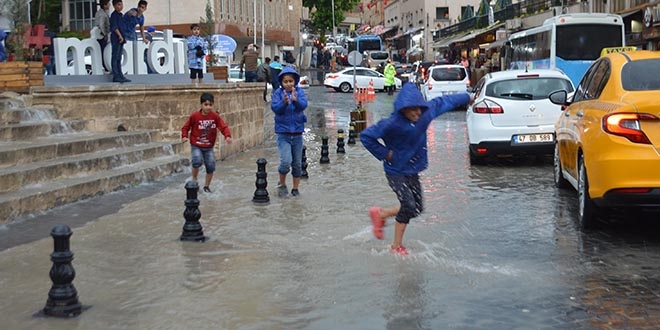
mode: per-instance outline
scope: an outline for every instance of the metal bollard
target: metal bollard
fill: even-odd
[[[344,131],[343,129],[339,129],[338,131],[337,148],[336,152],[339,153],[344,153],[346,152],[344,146],[345,146],[344,141]]]
[[[322,139],[321,155],[320,162],[322,164],[330,163],[329,155],[328,136],[324,136]]]
[[[204,235],[202,226],[199,220],[202,217],[199,208],[200,201],[196,198],[198,197],[199,186],[197,182],[193,181],[189,181],[184,185],[187,192],[187,198],[185,202],[186,209],[183,214],[185,221],[180,239],[182,241],[199,241],[203,242],[207,239]]]
[[[349,125],[349,138],[347,143],[350,145],[356,144],[356,139],[357,135],[355,129],[355,124],[352,120]]]
[[[309,178],[307,169],[308,165],[306,153],[306,146],[303,146],[302,153],[302,172],[301,177],[306,179]]]
[[[267,189],[267,176],[266,167],[267,161],[263,158],[259,158],[256,163],[258,168],[256,174],[256,180],[255,184],[256,188],[252,201],[255,203],[265,203],[269,202],[269,195]],[[304,146],[303,151],[304,153]]]
[[[70,237],[72,234],[70,227],[63,225],[57,225],[52,229],[51,234],[54,240],[54,251],[51,255],[51,260],[53,264],[49,274],[53,284],[48,294],[48,298],[45,306],[42,311],[46,316],[65,317],[72,317],[81,314],[82,308],[77,296],[77,291],[72,283],[75,276],[75,271],[71,263],[73,259],[73,254],[70,250]]]

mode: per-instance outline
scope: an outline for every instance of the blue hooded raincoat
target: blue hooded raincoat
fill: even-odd
[[[284,133],[303,133],[305,124],[307,120],[304,111],[307,107],[308,103],[303,89],[298,86],[300,80],[300,76],[292,67],[285,66],[279,74],[277,78],[281,86],[282,77],[286,74],[293,74],[295,78],[295,87],[297,98],[297,102],[289,102],[287,105],[284,101],[285,92],[291,100],[291,92],[286,91],[281,87],[274,90],[271,102],[271,108],[275,115],[275,133],[279,134]]]
[[[426,169],[428,165],[427,146],[427,136],[426,132],[433,119],[444,113],[469,103],[470,97],[468,93],[463,93],[438,97],[427,102],[415,85],[411,83],[405,83],[394,102],[394,110],[390,117],[382,120],[364,130],[360,135],[360,139],[365,148],[379,160],[384,161],[384,169],[387,174],[400,176],[417,174]],[[417,122],[412,122],[403,115],[402,110],[409,107],[421,107],[422,113]],[[392,157],[390,162],[385,161],[387,154],[392,149]]]

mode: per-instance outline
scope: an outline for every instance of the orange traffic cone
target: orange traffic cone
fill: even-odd
[[[373,79],[371,79],[368,85],[367,90],[367,96],[368,100],[374,100],[376,96],[374,87],[373,86]]]

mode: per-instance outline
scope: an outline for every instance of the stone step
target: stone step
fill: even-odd
[[[157,131],[127,131],[123,132],[80,132],[76,133],[46,136],[23,141],[19,140],[13,141],[0,141],[0,168],[19,165],[65,157],[78,155],[86,153],[91,153],[113,148],[118,148],[136,145],[137,144],[145,144],[161,140],[161,134]]]
[[[83,130],[86,125],[86,121],[82,120],[64,122],[59,120],[45,120],[40,121],[22,121],[18,123],[7,124],[0,126],[0,140],[9,141],[21,141],[30,140],[39,137],[49,136],[55,134],[65,134],[79,132]]]
[[[16,191],[0,194],[0,225],[7,223],[18,217],[48,210],[54,207],[74,202],[79,200],[130,187],[140,183],[153,181],[166,176],[183,171],[188,160],[180,155],[169,155],[143,161],[129,166],[116,168],[112,170],[91,173],[81,172],[79,176],[71,177],[49,182],[47,184],[27,186]]]
[[[138,162],[162,156],[179,154],[182,148],[182,143],[173,144],[168,142],[153,142],[153,143],[103,150],[96,152],[58,158],[50,160],[41,161],[0,169],[0,193],[15,191],[26,186],[37,185],[67,177],[74,177],[100,171],[112,170],[120,167],[129,166]]]

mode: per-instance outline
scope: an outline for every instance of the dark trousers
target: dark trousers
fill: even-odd
[[[123,44],[119,43],[112,43],[112,49],[111,66],[113,77],[113,81],[118,81],[126,79],[123,74],[121,66],[122,62]]]

